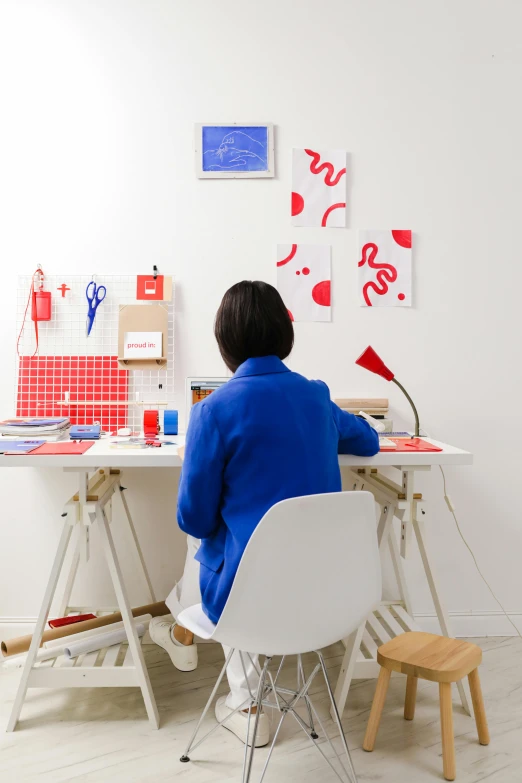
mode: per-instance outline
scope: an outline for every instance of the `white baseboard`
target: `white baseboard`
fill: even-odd
[[[456,637],[482,637],[495,636],[508,637],[517,635],[515,630],[506,617],[501,611],[491,611],[474,613],[468,612],[449,612],[449,619],[451,634]],[[423,631],[440,634],[440,627],[436,613],[420,613],[414,615],[416,622]],[[509,617],[522,634],[522,612],[509,613]]]
[[[457,612],[449,613],[452,634],[457,637],[515,636],[516,632],[501,611],[471,613]],[[0,640],[7,639],[32,633],[37,618],[19,617],[0,617]],[[415,615],[415,619],[420,627],[427,632],[440,633],[440,627],[435,613],[420,613]],[[516,612],[509,615],[522,634],[522,612]]]

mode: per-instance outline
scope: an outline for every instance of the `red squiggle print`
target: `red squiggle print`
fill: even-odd
[[[325,168],[327,172],[325,175],[324,181],[327,186],[333,186],[337,185],[340,179],[346,172],[346,168],[340,169],[334,179],[332,179],[334,172],[334,168],[333,164],[329,162],[325,162],[318,166],[317,164],[320,160],[320,154],[310,149],[303,150],[313,159],[310,165],[310,171],[314,174],[320,174]]]
[[[363,296],[365,301],[368,306],[373,306],[369,297],[368,290],[372,289],[379,295],[385,295],[388,291],[388,283],[394,282],[397,278],[397,272],[396,268],[389,264],[378,264],[374,263],[376,257],[378,253],[378,246],[373,243],[366,243],[362,249],[362,257],[358,264],[359,268],[367,262],[369,267],[378,270],[376,275],[377,283],[374,281],[367,282],[363,288]]]
[[[290,262],[294,257],[296,253],[297,249],[297,244],[292,244],[292,248],[290,254],[285,258],[280,261],[277,262],[277,267],[280,267]]]
[[[347,203],[343,202],[339,202],[330,206],[325,212],[322,219],[321,224],[322,228],[326,226],[328,217],[331,212],[336,209],[341,208],[345,208]]]

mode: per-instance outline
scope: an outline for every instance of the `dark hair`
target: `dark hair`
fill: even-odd
[[[221,355],[229,369],[234,372],[248,358],[274,355],[284,360],[293,349],[294,335],[291,317],[279,293],[273,286],[261,281],[243,281],[234,285],[225,293],[215,318],[214,332]]]

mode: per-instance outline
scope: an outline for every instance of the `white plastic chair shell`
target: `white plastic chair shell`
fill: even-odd
[[[254,532],[245,550],[227,602],[217,626],[204,615],[201,604],[185,609],[178,618],[178,622],[202,638],[214,640],[235,649],[272,656],[298,654],[321,649],[351,634],[380,603],[382,586],[374,497],[370,492],[345,492],[299,497],[279,502],[267,512]]]

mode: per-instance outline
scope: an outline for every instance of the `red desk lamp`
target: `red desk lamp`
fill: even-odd
[[[394,373],[387,367],[371,346],[367,348],[356,361],[356,364],[382,377],[388,381],[393,381],[402,391],[411,405],[415,419],[415,437],[419,437],[419,419],[416,407],[408,393],[399,381],[394,377]]]

